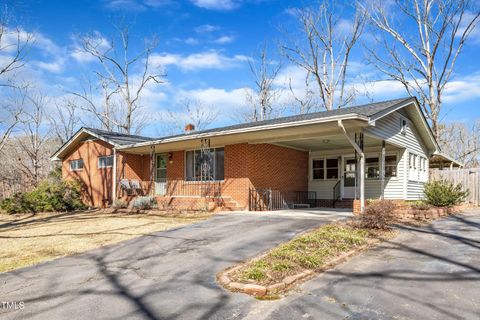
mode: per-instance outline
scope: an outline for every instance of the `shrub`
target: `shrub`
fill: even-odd
[[[12,196],[12,197],[4,199],[0,204],[0,208],[4,211],[9,214],[26,213],[30,212],[34,212],[32,206],[25,195],[25,193],[17,193]]]
[[[120,199],[115,199],[112,204],[111,207],[114,209],[120,209],[127,208],[127,204],[124,200]]]
[[[82,185],[77,181],[64,181],[57,175],[53,174],[39,184],[36,188],[29,192],[19,193],[10,198],[4,199],[0,204],[0,208],[9,214],[22,213],[28,213],[60,211],[71,211],[85,208],[82,199]]]
[[[134,198],[131,205],[132,209],[145,210],[156,208],[157,204],[155,198],[151,196],[140,196],[142,197],[138,197]]]
[[[420,200],[418,201],[414,201],[410,203],[409,204],[410,208],[417,210],[427,210],[431,208],[432,206],[428,203],[424,201]]]
[[[391,224],[395,221],[395,217],[394,210],[397,208],[394,202],[390,200],[378,200],[376,201],[371,201],[367,207],[365,208],[365,212],[358,217],[356,221],[356,226],[360,228],[375,229],[385,230],[389,229]]]
[[[440,180],[438,181],[432,181],[427,183],[424,187],[424,193],[426,202],[434,206],[443,207],[453,206],[453,205],[464,202],[469,193],[468,191],[463,191],[461,184],[454,185],[454,184],[445,180]]]

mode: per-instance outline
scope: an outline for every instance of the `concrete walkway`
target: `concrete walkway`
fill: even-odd
[[[338,212],[330,210],[301,210],[264,213],[234,213],[220,216],[192,225],[131,240],[81,255],[56,260],[39,265],[0,275],[0,301],[23,302],[25,308],[15,311],[0,308],[0,318],[5,319],[153,319],[236,319],[246,315],[256,300],[251,297],[227,292],[216,284],[215,277],[218,272],[242,260],[255,256],[272,247],[293,237],[299,233],[326,223],[349,216],[349,212]]]

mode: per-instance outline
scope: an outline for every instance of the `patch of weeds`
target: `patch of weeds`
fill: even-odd
[[[245,269],[243,273],[243,278],[247,280],[253,280],[260,281],[266,278],[267,276],[264,270],[261,269],[256,267],[252,267]]]
[[[345,252],[349,251],[356,247],[366,244],[368,239],[372,237],[371,233],[367,230],[346,225],[334,224],[325,225],[311,232],[297,237],[286,243],[280,245],[272,250],[261,258],[253,261],[248,264],[235,273],[231,275],[232,278],[241,282],[245,281],[249,282],[254,281],[259,284],[266,285],[273,283],[279,282],[289,275],[296,274],[305,270],[317,270],[330,260]]]
[[[279,272],[287,271],[295,267],[294,266],[294,265],[288,261],[281,261],[277,262],[273,262],[272,265],[272,270]]]

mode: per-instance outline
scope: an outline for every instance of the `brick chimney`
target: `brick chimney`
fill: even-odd
[[[186,125],[184,131],[185,129],[185,133],[188,133],[186,134],[190,133],[195,130],[195,126],[192,124],[190,123]]]

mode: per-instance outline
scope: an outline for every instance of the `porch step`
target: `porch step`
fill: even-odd
[[[337,200],[334,205],[334,208],[351,209],[353,209],[353,199],[344,199],[342,200]]]

